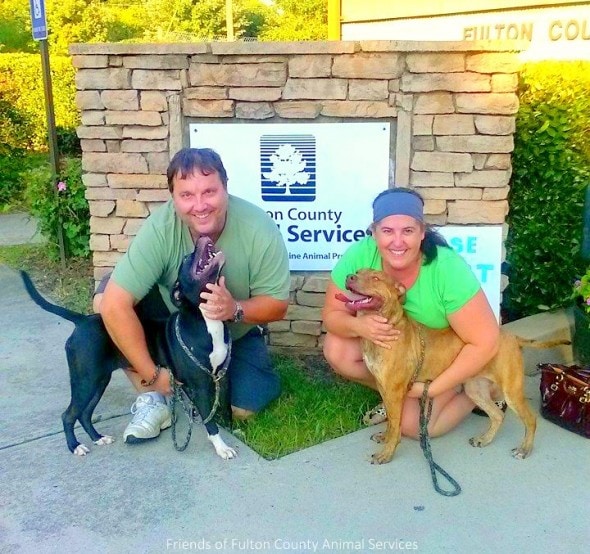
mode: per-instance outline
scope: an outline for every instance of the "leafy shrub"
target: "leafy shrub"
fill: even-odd
[[[89,240],[89,213],[88,204],[85,198],[85,190],[82,180],[82,170],[80,158],[64,158],[57,182],[52,184],[50,167],[46,165],[26,172],[27,187],[26,194],[31,213],[38,218],[41,232],[53,247],[49,253],[55,257],[59,251],[58,228],[63,228],[64,245],[66,256],[71,257],[86,257],[90,255]]]
[[[541,62],[525,66],[520,83],[520,107],[517,118],[511,187],[509,198],[510,211],[507,218],[509,229],[506,245],[509,285],[504,292],[503,308],[513,317],[520,317],[571,304],[572,281],[585,272],[585,265],[580,252],[585,191],[590,182],[590,62]]]
[[[22,150],[18,149],[0,148],[3,152],[0,155],[0,212],[5,210],[9,205],[18,204],[22,196],[24,185],[21,175],[22,161],[24,154]]]
[[[24,186],[21,174],[26,143],[26,133],[29,126],[27,119],[6,101],[0,97],[0,120],[2,124],[0,128],[0,212],[9,204],[18,204],[21,198]]]
[[[44,89],[40,56],[36,54],[24,54],[10,53],[0,55],[0,97],[27,122],[26,128],[16,130],[20,148],[47,150],[47,123],[45,109]],[[70,132],[70,137],[81,120],[75,102],[75,73],[70,56],[52,56],[50,61],[51,69],[53,98],[56,126],[58,135]]]
[[[590,315],[590,269],[588,269],[582,277],[574,282],[571,298],[575,301],[586,314]]]
[[[58,151],[60,155],[69,157],[76,156],[81,156],[82,153],[80,141],[76,133],[76,129],[71,129],[57,128],[56,130]]]

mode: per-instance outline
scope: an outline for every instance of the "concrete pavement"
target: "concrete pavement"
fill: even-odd
[[[225,432],[226,442],[239,447],[239,458],[225,462],[216,456],[201,427],[196,427],[190,445],[184,453],[174,451],[169,430],[150,443],[132,446],[122,443],[122,433],[130,417],[127,411],[136,397],[121,371],[116,373],[96,411],[99,431],[116,436],[114,445],[99,447],[92,444],[80,428],[77,435],[92,449],[89,455],[79,459],[68,452],[59,418],[69,401],[68,371],[63,346],[74,326],[39,309],[27,296],[15,271],[0,265],[0,553],[56,552],[125,553],[196,552],[387,552],[409,550],[438,553],[587,552],[590,535],[587,514],[590,496],[586,482],[590,442],[539,418],[535,447],[531,458],[518,462],[509,453],[522,437],[522,425],[510,413],[495,441],[484,450],[470,447],[466,439],[481,431],[488,420],[474,415],[447,436],[432,441],[434,459],[459,482],[464,492],[451,499],[434,492],[428,467],[417,442],[404,438],[391,464],[375,467],[367,461],[377,446],[368,439],[375,429],[363,430],[269,462]],[[527,376],[527,394],[535,411],[539,411],[538,376]],[[534,320],[525,326],[534,336]]]
[[[33,242],[43,242],[44,239],[37,229],[37,221],[27,213],[18,212],[7,214],[0,214],[0,246],[23,244]]]

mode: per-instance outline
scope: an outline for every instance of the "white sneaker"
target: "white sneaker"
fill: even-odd
[[[154,399],[150,393],[145,393],[138,396],[131,409],[131,413],[135,416],[126,428],[124,432],[124,442],[133,444],[142,442],[159,436],[161,431],[171,426],[171,413],[169,407],[165,402]]]

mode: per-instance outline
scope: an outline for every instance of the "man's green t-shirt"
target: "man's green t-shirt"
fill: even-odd
[[[236,300],[244,300],[254,296],[267,295],[280,300],[286,300],[289,296],[290,277],[287,250],[277,225],[262,209],[238,197],[229,195],[226,224],[215,246],[224,252],[226,261],[222,273],[226,280],[226,286]],[[169,297],[178,275],[179,268],[184,257],[193,251],[194,245],[188,228],[175,212],[171,199],[148,217],[131,243],[127,253],[118,261],[111,278],[140,301],[156,283],[159,287],[162,297],[171,311],[176,310]],[[232,336],[235,340],[243,335],[253,326],[248,324],[230,324]]]
[[[418,278],[406,294],[405,311],[414,319],[430,328],[445,328],[449,326],[447,315],[455,312],[465,305],[480,290],[480,284],[468,265],[455,251],[448,247],[437,246],[437,256],[431,263],[421,266]],[[382,271],[382,259],[373,237],[366,237],[350,247],[338,261],[331,274],[332,279],[336,286],[345,291],[346,276],[355,273],[358,269],[368,268]]]

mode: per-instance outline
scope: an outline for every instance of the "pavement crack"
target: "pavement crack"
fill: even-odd
[[[0,446],[0,451],[31,443],[58,435],[64,435],[63,429],[58,431],[48,432],[41,435],[29,438],[22,439],[18,441],[8,444]],[[105,417],[98,417],[97,419],[93,419],[93,423],[103,422],[123,417],[128,416],[128,412],[120,414],[116,414]],[[79,423],[73,428],[76,430],[82,429],[82,427]]]

